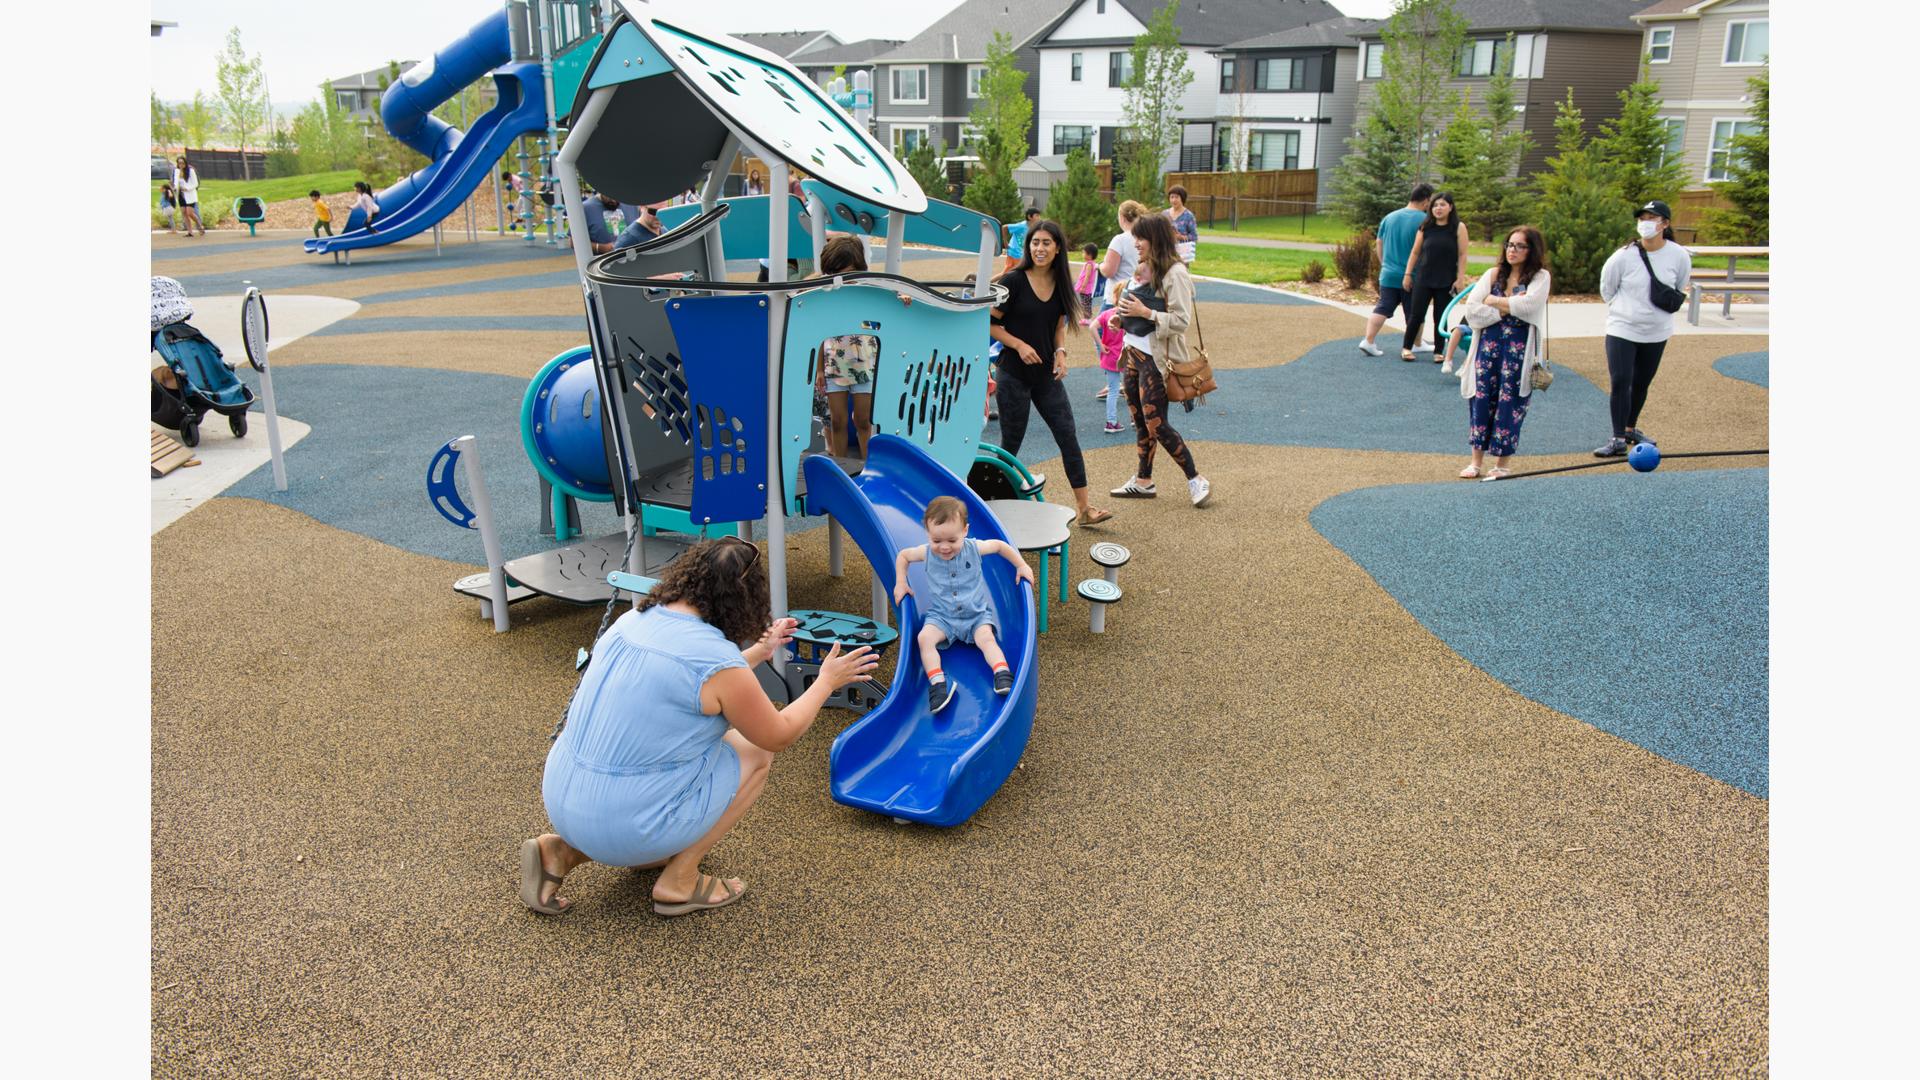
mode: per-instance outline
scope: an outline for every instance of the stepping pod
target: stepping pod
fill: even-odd
[[[1119,602],[1123,593],[1117,584],[1118,570],[1130,560],[1130,551],[1120,544],[1104,541],[1090,546],[1089,557],[1103,569],[1103,578],[1084,580],[1077,588],[1079,595],[1090,603],[1090,630],[1094,633],[1104,633],[1105,610],[1108,604]]]

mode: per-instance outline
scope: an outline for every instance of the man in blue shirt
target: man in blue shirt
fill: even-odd
[[[585,198],[583,205],[583,213],[586,218],[591,249],[594,254],[602,254],[614,250],[615,238],[607,223],[607,212],[619,208],[618,201],[601,193]]]
[[[1027,208],[1023,222],[1007,226],[1008,240],[1006,248],[1007,263],[1005,269],[1010,271],[1020,263],[1024,256],[1024,246],[1025,240],[1034,222],[1042,215],[1038,208]]]
[[[637,216],[615,240],[612,250],[622,250],[635,246],[659,236],[663,227],[652,207],[641,207]]]
[[[1365,338],[1356,346],[1365,354],[1376,357],[1383,355],[1383,350],[1375,344],[1375,338],[1389,316],[1398,308],[1402,311],[1403,319],[1410,319],[1408,292],[1401,287],[1414,241],[1426,217],[1434,192],[1430,184],[1420,183],[1411,191],[1407,205],[1386,215],[1377,229],[1374,248],[1381,264],[1378,286],[1380,298],[1368,320]]]

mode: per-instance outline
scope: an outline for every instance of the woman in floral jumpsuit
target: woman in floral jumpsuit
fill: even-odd
[[[1489,269],[1465,301],[1470,315],[1478,308],[1482,319],[1498,316],[1476,330],[1470,362],[1461,367],[1461,391],[1468,404],[1471,461],[1459,476],[1495,481],[1508,475],[1507,463],[1515,451],[1530,400],[1533,365],[1540,359],[1551,276],[1543,267],[1544,243],[1537,228],[1521,225],[1508,235],[1501,265]],[[1483,473],[1484,456],[1490,451],[1496,460],[1493,468]]]

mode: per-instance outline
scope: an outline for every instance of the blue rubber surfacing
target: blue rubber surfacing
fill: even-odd
[[[1713,369],[1722,375],[1770,388],[1770,352],[1762,351],[1736,354],[1720,358],[1713,363]]]
[[[1474,665],[1533,700],[1763,799],[1769,790],[1768,469],[1756,468],[1539,477],[1507,482],[1403,485],[1364,489],[1328,499],[1310,514],[1311,525],[1358,563],[1425,627]],[[1455,538],[1436,549],[1433,536]]]

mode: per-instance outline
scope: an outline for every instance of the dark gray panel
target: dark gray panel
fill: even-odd
[[[628,203],[642,204],[662,201],[700,184],[705,174],[704,164],[718,157],[728,130],[706,105],[675,76],[662,75],[614,86],[612,100],[577,161],[580,173],[595,189]]]

